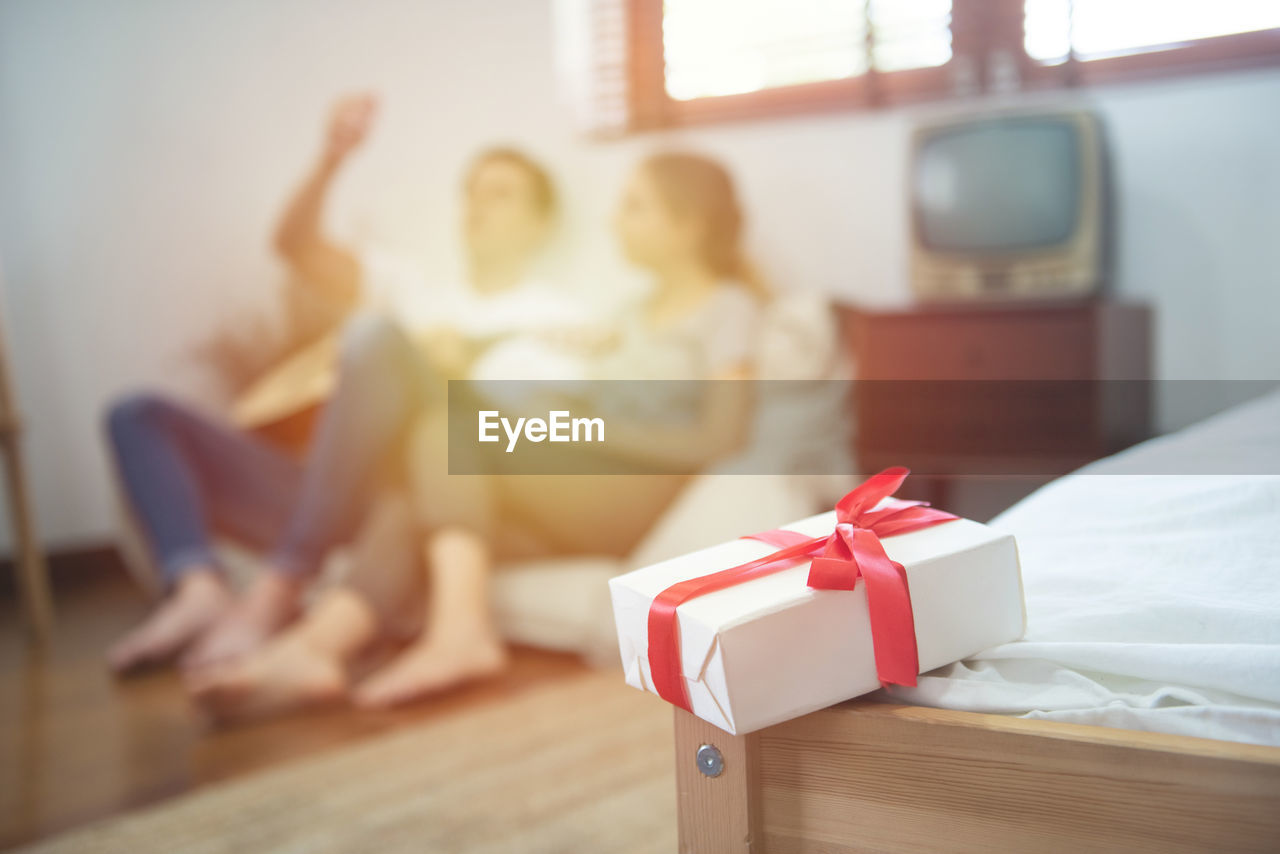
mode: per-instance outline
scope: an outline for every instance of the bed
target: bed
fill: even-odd
[[[678,709],[674,729],[681,852],[1023,851],[1280,851],[1280,393],[1273,393],[1189,428],[1141,445],[1053,482],[992,521],[1019,537],[1029,617],[1026,637],[922,677],[918,686],[847,703],[744,736],[731,736]],[[704,774],[709,754],[717,756],[718,776]]]

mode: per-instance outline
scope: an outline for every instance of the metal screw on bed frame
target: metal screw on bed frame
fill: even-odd
[[[703,744],[698,749],[696,755],[696,763],[699,770],[704,776],[713,778],[718,776],[723,772],[724,762],[722,754],[713,744]]]

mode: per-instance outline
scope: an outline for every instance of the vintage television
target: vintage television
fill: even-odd
[[[1089,111],[1005,113],[934,122],[917,128],[913,136],[910,169],[910,203],[912,224],[911,269],[913,291],[922,300],[955,301],[978,299],[1070,299],[1095,295],[1106,283],[1110,256],[1110,210],[1106,145],[1101,121]]]

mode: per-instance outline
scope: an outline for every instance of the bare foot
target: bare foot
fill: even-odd
[[[317,650],[297,630],[281,636],[240,660],[212,666],[189,674],[186,681],[188,691],[194,701],[217,721],[234,722],[274,716],[328,705],[342,700],[348,691],[345,670],[340,661]]]
[[[196,670],[227,662],[246,655],[260,648],[277,632],[289,623],[297,614],[300,588],[296,581],[274,572],[269,572],[257,579],[246,593],[202,636],[195,642],[192,648],[182,659],[182,666],[189,670]]]
[[[385,667],[369,677],[356,690],[353,697],[356,706],[368,709],[382,709],[406,703],[501,671],[507,665],[507,652],[500,639],[486,633],[464,639],[423,639],[411,646]]]
[[[206,631],[232,607],[233,596],[216,570],[201,569],[188,572],[182,576],[171,595],[159,605],[147,619],[111,647],[107,654],[108,664],[118,675],[141,667],[169,660]]]

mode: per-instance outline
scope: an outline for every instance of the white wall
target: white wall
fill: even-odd
[[[905,299],[904,145],[911,122],[924,110],[852,114],[717,127],[603,144],[577,140],[555,87],[551,0],[384,0],[357,4],[335,0],[8,0],[0,6],[0,258],[6,274],[6,321],[31,434],[29,453],[45,539],[61,543],[103,537],[114,525],[113,499],[97,421],[105,401],[124,390],[150,385],[214,403],[219,395],[191,349],[221,321],[269,307],[281,274],[265,246],[272,219],[314,150],[327,101],[337,92],[365,86],[383,93],[386,109],[375,137],[340,186],[336,222],[353,239],[391,244],[412,252],[441,276],[456,276],[453,210],[456,179],[468,153],[485,142],[515,141],[548,160],[562,177],[569,203],[565,238],[573,244],[572,276],[585,287],[607,288],[624,279],[602,228],[625,169],[641,151],[672,142],[717,153],[735,168],[752,214],[753,249],[767,275],[785,287],[812,287],[847,298],[881,302]],[[1272,332],[1280,305],[1280,110],[1280,71],[1270,70],[1099,90],[1089,95],[1113,131],[1120,209],[1119,290],[1155,302],[1159,313],[1158,367],[1162,378],[1272,378],[1280,361],[1280,337]]]

